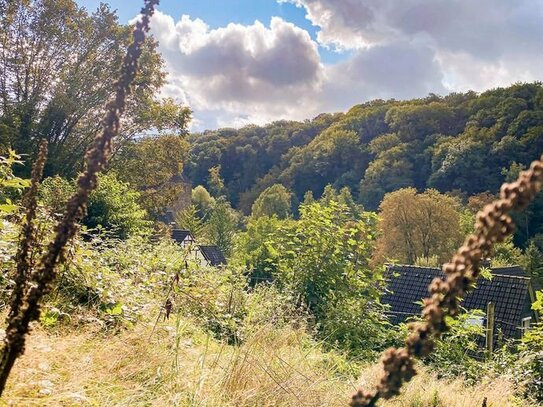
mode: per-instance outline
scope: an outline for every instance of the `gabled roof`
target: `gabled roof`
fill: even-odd
[[[189,230],[173,229],[171,235],[172,239],[176,241],[177,243],[181,243],[188,237],[190,237],[193,241],[194,239]]]
[[[209,262],[211,266],[217,266],[221,265],[226,264],[226,260],[224,256],[219,247],[215,246],[199,246],[199,247],[207,261]]]
[[[515,264],[515,266],[500,267],[492,268],[491,270],[493,275],[504,275],[522,277],[529,278],[529,276],[527,272],[519,266]]]
[[[530,278],[506,274],[509,270],[497,269],[490,281],[481,277],[477,281],[475,289],[469,293],[461,304],[465,308],[469,310],[479,309],[486,313],[487,304],[492,301],[495,305],[495,327],[501,330],[506,338],[520,337],[519,327],[523,317],[531,316],[529,288]],[[400,322],[411,316],[420,315],[421,310],[420,301],[428,296],[428,286],[435,277],[445,278],[443,272],[439,269],[413,266],[395,265],[387,265],[386,277],[389,291],[382,296],[382,303],[390,305],[391,321],[395,323]]]

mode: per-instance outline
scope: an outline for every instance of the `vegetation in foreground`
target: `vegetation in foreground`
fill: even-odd
[[[347,361],[343,355],[324,351],[321,345],[312,341],[304,331],[263,326],[252,334],[241,346],[232,346],[215,340],[186,321],[174,319],[153,329],[154,322],[140,323],[135,329],[124,331],[116,335],[105,335],[94,327],[75,330],[62,330],[53,334],[39,329],[32,335],[27,352],[15,370],[4,400],[7,405],[28,406],[253,406],[343,406],[359,384],[373,384],[377,375],[376,369],[357,363]],[[489,406],[537,406],[526,401],[517,400],[512,396],[517,390],[513,380],[506,376],[485,380],[469,386],[460,378],[440,379],[423,367],[420,375],[407,385],[399,398],[381,404],[386,406],[435,407],[454,407],[481,406],[485,396]]]

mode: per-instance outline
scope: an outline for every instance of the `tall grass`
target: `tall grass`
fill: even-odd
[[[379,370],[374,367],[362,369],[362,376],[358,377],[359,366],[348,362],[339,354],[326,352],[303,331],[286,327],[278,329],[265,325],[254,331],[242,346],[231,346],[214,339],[184,319],[161,324],[150,341],[149,337],[153,323],[143,323],[116,336],[103,336],[92,329],[78,332],[68,331],[54,335],[39,330],[29,338],[28,350],[15,369],[4,398],[7,405],[26,406],[116,406],[120,407],[167,406],[237,407],[254,406],[344,406],[346,397],[359,385],[372,386],[378,379]],[[484,397],[488,397],[488,406],[518,406],[511,397],[515,390],[513,384],[506,377],[468,387],[460,379],[452,381],[440,381],[422,369],[421,373],[405,387],[400,397],[383,403],[384,406],[429,407],[463,407],[480,406]]]

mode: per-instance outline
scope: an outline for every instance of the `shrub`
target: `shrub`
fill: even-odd
[[[252,251],[250,261],[258,261],[263,270],[269,272],[280,289],[293,294],[298,307],[306,308],[314,320],[314,325],[318,333],[329,344],[361,354],[380,346],[385,330],[379,298],[382,275],[381,270],[373,270],[369,265],[376,231],[374,215],[367,213],[358,220],[353,219],[347,206],[331,199],[328,203],[315,202],[301,205],[299,221],[279,220],[257,221],[251,225],[257,227],[262,226],[264,231],[274,223],[278,223],[276,232],[263,239],[263,246]],[[266,254],[270,254],[269,260],[261,258]]]
[[[90,229],[103,228],[112,232],[120,238],[126,238],[133,234],[149,232],[150,222],[146,220],[147,213],[139,204],[139,193],[131,189],[129,184],[119,181],[114,173],[100,175],[97,189],[91,193],[86,216],[81,222]],[[56,176],[45,179],[40,188],[40,197],[43,204],[53,213],[61,213],[64,209],[66,203],[76,189],[75,182]]]
[[[424,361],[433,371],[437,372],[439,378],[454,379],[458,377],[463,377],[468,383],[473,384],[482,378],[489,370],[491,365],[486,365],[484,361],[484,349],[480,348],[480,340],[484,335],[484,326],[472,322],[481,319],[484,315],[483,311],[476,310],[468,312],[464,310],[456,320],[448,316],[447,321],[449,330],[444,334],[436,342],[434,351]],[[400,324],[397,331],[396,336],[398,343],[402,343],[408,332],[408,324]],[[419,321],[421,317],[415,317],[412,321]]]

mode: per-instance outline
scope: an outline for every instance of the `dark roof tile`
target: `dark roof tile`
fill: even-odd
[[[465,308],[469,310],[479,309],[485,312],[488,302],[495,302],[495,312],[496,326],[503,331],[505,338],[518,337],[520,333],[518,328],[523,317],[528,316],[526,311],[529,307],[529,278],[503,273],[503,269],[498,269],[496,273],[492,269],[493,275],[492,280],[487,280],[482,277],[478,279],[475,290],[469,293],[461,304]],[[420,301],[428,296],[428,286],[435,277],[445,278],[440,269],[398,265],[388,265],[386,273],[386,277],[388,281],[388,292],[383,295],[382,302],[390,306],[391,321],[395,323],[403,321],[410,316],[419,315],[421,311]]]
[[[209,262],[213,266],[217,266],[221,265],[226,264],[226,260],[223,254],[220,249],[216,246],[199,246],[204,256]]]

